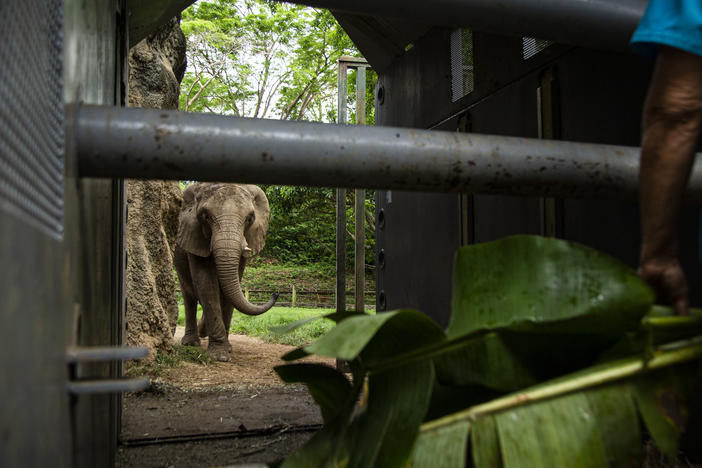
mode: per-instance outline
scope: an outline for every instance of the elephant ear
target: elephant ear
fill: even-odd
[[[202,257],[208,257],[210,254],[210,242],[204,235],[200,224],[197,217],[197,205],[196,196],[200,189],[200,184],[196,183],[188,186],[183,193],[183,202],[180,214],[176,241],[177,245],[187,252]]]
[[[253,185],[246,185],[245,188],[250,192],[253,197],[253,201],[255,214],[255,221],[245,232],[245,237],[248,245],[252,250],[254,255],[260,252],[263,248],[265,244],[265,239],[269,225],[270,212],[268,200],[264,192],[260,187]]]

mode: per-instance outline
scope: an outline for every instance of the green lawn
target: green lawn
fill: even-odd
[[[287,324],[301,319],[320,316],[334,312],[334,309],[314,308],[305,308],[273,307],[270,311],[258,316],[249,316],[239,313],[235,310],[230,329],[230,333],[241,334],[258,337],[268,342],[300,346],[311,342],[334,326],[334,322],[328,319],[322,319],[310,322],[285,335],[278,335],[271,331],[270,327]],[[184,327],[184,306],[179,304],[179,311],[178,324]],[[198,304],[198,320],[202,312]]]

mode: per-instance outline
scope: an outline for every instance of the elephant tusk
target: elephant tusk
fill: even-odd
[[[242,256],[245,258],[250,258],[254,256],[253,250],[248,247],[243,248],[243,252]]]

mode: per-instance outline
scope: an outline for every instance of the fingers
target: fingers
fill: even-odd
[[[676,315],[683,316],[688,316],[689,314],[688,306],[688,302],[687,298],[681,298],[676,301],[674,305],[674,309],[676,313]]]
[[[685,277],[681,267],[677,259],[660,262],[652,261],[641,265],[638,271],[639,276],[652,286],[657,295],[657,301],[671,305],[677,315],[688,315],[688,289]]]

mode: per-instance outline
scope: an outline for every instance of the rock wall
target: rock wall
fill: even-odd
[[[127,260],[126,283],[127,304],[126,321],[126,341],[129,346],[146,346],[152,358],[157,350],[168,352],[172,347],[178,310],[173,262],[172,258],[182,194],[177,181],[151,181],[129,180],[127,184],[128,217],[127,222]],[[132,48],[129,55],[129,75],[128,106],[133,107],[143,107],[163,109],[178,109],[180,85],[186,64],[186,42],[177,18],[173,18],[167,24]]]

